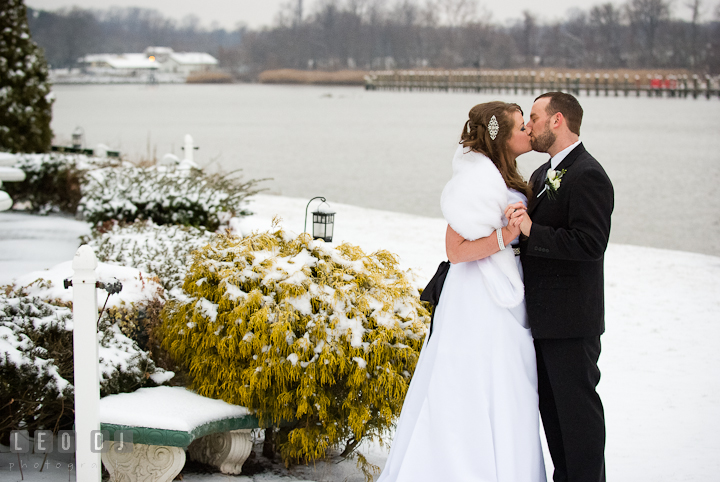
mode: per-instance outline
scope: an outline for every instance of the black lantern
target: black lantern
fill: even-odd
[[[313,226],[312,231],[313,239],[322,239],[326,242],[332,242],[334,226],[334,217],[335,213],[326,202],[325,197],[313,197],[308,203],[306,207],[305,225],[304,232],[306,232],[307,220],[307,211],[311,202],[316,199],[320,199],[322,202],[313,213]]]

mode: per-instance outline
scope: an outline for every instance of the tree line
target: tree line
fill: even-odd
[[[217,27],[202,27],[197,17],[189,16],[178,22],[153,10],[137,8],[114,8],[106,10],[73,9],[49,12],[28,9],[28,20],[35,41],[44,49],[49,63],[55,67],[72,67],[78,58],[89,53],[139,52],[151,45],[168,46],[178,51],[205,51],[217,57],[222,67],[232,72],[253,74],[267,69],[284,68],[310,69],[477,68],[495,69],[529,67],[614,69],[684,68],[701,73],[720,74],[720,3],[712,5],[709,0],[687,0],[680,5],[668,0],[627,0],[624,4],[599,3],[588,9],[572,9],[560,20],[543,22],[536,12],[523,11],[516,21],[504,24],[493,21],[477,0],[397,0],[390,2],[378,0],[321,0],[310,13],[303,12],[301,0],[289,0],[278,12],[273,26],[254,30],[241,25],[230,31]],[[679,18],[682,9],[691,20]]]

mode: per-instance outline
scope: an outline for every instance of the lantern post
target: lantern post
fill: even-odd
[[[313,226],[312,233],[313,239],[322,239],[326,242],[332,242],[334,227],[334,215],[337,214],[333,211],[327,210],[321,210],[319,209],[313,212]],[[321,200],[321,206],[324,202],[327,206],[326,198],[319,196],[311,199],[306,206],[305,223],[303,232],[307,232],[307,214],[310,203],[317,198]]]

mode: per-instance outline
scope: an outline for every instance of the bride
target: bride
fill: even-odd
[[[453,162],[453,176],[442,193],[441,207],[447,223],[446,248],[451,265],[436,309],[431,336],[427,337],[406,396],[388,459],[378,482],[420,482],[424,481],[545,482],[545,474],[539,431],[536,357],[525,311],[521,266],[516,247],[520,227],[507,224],[507,205],[521,201],[526,205],[529,188],[517,171],[516,157],[531,150],[530,139],[525,130],[522,111],[518,105],[501,102],[488,102],[471,108]]]

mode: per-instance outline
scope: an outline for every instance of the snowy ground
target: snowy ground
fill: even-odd
[[[610,245],[606,259],[607,333],[602,337],[603,349],[599,364],[603,374],[599,389],[605,406],[608,436],[606,455],[608,478],[615,481],[708,481],[720,479],[720,279],[720,257],[623,245]],[[399,254],[403,265],[416,271],[421,282],[433,274],[438,263],[445,258],[444,241],[445,224],[442,220],[333,204],[336,214],[335,240],[357,244],[367,251],[383,248]],[[87,226],[67,218],[30,216],[14,213],[0,213],[0,285],[26,272],[49,267],[72,258],[78,235],[87,231]],[[352,461],[334,461],[286,470],[276,464],[255,475],[234,477],[205,473],[192,467],[184,473],[184,480],[194,482],[363,481],[363,477]],[[268,227],[273,215],[280,214],[287,229],[302,231],[306,200],[272,196],[257,195],[251,208],[257,213],[240,224],[243,231]],[[43,473],[39,472],[42,456],[26,456],[25,480],[59,482],[75,478],[67,469],[67,460],[54,455]],[[0,447],[0,481],[20,481],[16,455]],[[383,466],[388,452],[376,444],[367,444],[361,449],[372,463]],[[547,471],[552,473],[551,461],[547,458]]]

